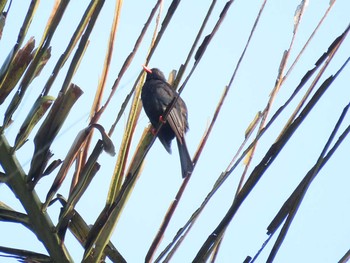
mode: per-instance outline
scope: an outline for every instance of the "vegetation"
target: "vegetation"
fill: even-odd
[[[94,90],[95,96],[91,102],[88,126],[81,130],[69,130],[70,136],[76,138],[71,145],[62,145],[67,155],[63,160],[53,158],[55,150],[54,144],[58,139],[67,119],[71,115],[75,105],[87,87],[81,87],[73,81],[83,63],[92,64],[92,61],[82,60],[93,35],[96,22],[105,5],[105,0],[92,0],[86,6],[81,5],[85,10],[72,35],[66,35],[68,43],[65,49],[49,71],[44,70],[57,43],[53,42],[56,31],[64,21],[71,19],[65,13],[71,4],[66,0],[56,0],[39,43],[27,34],[33,20],[41,14],[36,12],[40,1],[32,0],[28,6],[26,16],[17,18],[23,22],[16,41],[3,62],[0,71],[0,109],[5,113],[0,129],[0,143],[1,187],[7,186],[25,209],[23,213],[12,208],[4,200],[0,200],[0,214],[1,226],[10,223],[21,224],[34,234],[45,247],[47,254],[4,246],[0,247],[0,252],[25,262],[74,262],[71,253],[74,248],[66,247],[65,240],[69,234],[76,238],[84,252],[81,262],[128,262],[121,251],[110,240],[127,203],[142,172],[143,162],[156,137],[150,131],[150,126],[145,128],[138,125],[141,111],[140,91],[145,77],[139,64],[140,72],[127,95],[120,98],[122,102],[113,122],[106,123],[102,120],[114,97],[121,96],[117,91],[125,75],[130,71],[136,55],[140,52],[145,64],[149,64],[181,4],[179,0],[174,0],[163,10],[163,0],[154,1],[152,9],[143,11],[149,13],[147,20],[139,23],[143,26],[139,36],[129,36],[135,41],[117,74],[110,68],[113,53],[124,41],[115,42],[122,10],[123,1],[116,1],[113,22],[110,27],[110,37],[106,41],[106,52],[96,50],[99,56],[105,56],[104,64],[99,73],[100,79]],[[217,191],[243,162],[244,168],[237,189],[232,195],[232,203],[218,224],[196,252],[193,262],[215,261],[220,251],[220,243],[225,240],[225,232],[247,198],[303,122],[319,103],[321,98],[347,66],[349,58],[337,64],[337,68],[333,75],[325,75],[325,71],[348,36],[349,26],[327,45],[329,49],[318,55],[314,65],[302,73],[300,80],[281,106],[274,106],[280,91],[292,72],[300,65],[299,60],[337,1],[333,0],[297,55],[291,62],[293,48],[308,1],[301,1],[294,16],[294,23],[289,46],[283,54],[273,54],[281,58],[276,79],[265,107],[256,116],[246,129],[245,138],[230,162],[218,177],[215,184],[200,206],[179,230],[168,246],[162,246],[162,251],[157,251],[183,195],[188,189],[192,176],[185,178],[165,215],[158,232],[149,246],[145,261],[169,261]],[[343,124],[350,104],[346,104],[316,161],[286,200],[268,227],[268,239],[254,258],[247,256],[245,262],[254,262],[274,234],[278,235],[266,261],[271,263],[277,254],[311,184],[348,135],[350,126]],[[169,82],[181,93],[208,52],[214,52],[210,48],[235,1],[227,1],[224,5],[214,0],[209,4],[205,18],[193,17],[201,25],[194,39],[183,39],[189,46],[188,55],[176,73],[171,74]],[[110,187],[105,204],[96,214],[96,221],[91,225],[79,212],[76,206],[91,187],[95,176],[101,176],[98,158],[107,154],[114,156],[114,169],[103,175]],[[219,99],[208,126],[193,157],[195,166],[205,151],[218,117],[226,103],[240,68],[252,43],[267,1],[262,1],[243,50],[235,65]],[[284,126],[269,147],[260,150],[260,155],[256,155],[261,139],[283,115]],[[17,13],[11,6],[12,1],[0,0],[0,32],[10,25],[5,23],[7,17]],[[9,140],[7,130],[19,120],[13,117],[21,106],[26,109],[27,114],[16,133],[15,140]],[[28,171],[22,166],[24,161],[16,157],[28,143],[34,147]],[[116,128],[123,125],[120,120],[126,115],[127,119],[121,142],[115,143],[111,138]],[[37,188],[44,178],[51,183],[43,196],[37,193]],[[30,85],[39,78],[45,82],[44,87],[28,93]],[[59,192],[62,185],[70,185],[69,193],[65,195]],[[144,48],[153,29],[154,33],[147,53]],[[115,78],[112,88],[107,86],[108,74]],[[36,98],[32,106],[25,102],[28,96]],[[138,140],[136,150],[131,150],[132,140]],[[140,138],[135,135],[137,129],[145,129]],[[345,262],[350,256],[348,251],[339,262]],[[292,104],[297,106],[291,113],[286,110]],[[61,85],[58,93],[52,91],[55,85]],[[57,80],[57,76],[64,76],[61,84]],[[215,21],[212,27],[208,26],[208,20]],[[219,9],[219,16],[213,15]],[[172,37],[181,38],[181,34]],[[58,209],[51,213],[49,209]]]

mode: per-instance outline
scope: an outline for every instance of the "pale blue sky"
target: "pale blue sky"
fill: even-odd
[[[210,138],[199,160],[190,182],[158,251],[165,247],[204,199],[221,172],[225,170],[244,138],[244,132],[257,112],[264,108],[274,84],[283,51],[288,48],[292,34],[294,12],[300,1],[283,1],[269,0],[267,4],[253,39]],[[227,231],[217,262],[242,262],[246,256],[255,254],[267,237],[266,228],[279,209],[317,159],[344,106],[349,103],[350,95],[349,83],[350,67],[347,66],[286,146],[241,207]],[[350,229],[349,225],[350,213],[347,208],[350,199],[349,184],[349,157],[350,141],[348,137],[312,183],[274,262],[337,262],[349,248]],[[190,129],[187,135],[188,150],[193,155],[215,109],[217,102],[229,80],[246,41],[262,1],[235,1],[222,25],[182,94],[188,108]],[[169,155],[157,140],[147,156],[143,172],[133,192],[112,238],[115,245],[128,262],[142,262],[162,220],[182,181],[176,143],[173,143],[173,154]],[[71,114],[53,146],[54,157],[63,159],[78,130],[83,129],[88,123],[88,115],[101,70],[114,7],[114,1],[106,1],[91,38],[89,46],[73,81],[83,89],[84,93]],[[150,67],[159,67],[167,75],[171,69],[177,69],[185,60],[202,20],[211,1],[182,1],[174,17],[150,63]],[[327,18],[280,92],[272,109],[272,114],[288,98],[303,76],[335,39],[349,24],[350,1],[338,0]],[[174,257],[172,262],[190,262],[207,237],[218,224],[230,205],[243,168],[242,163],[215,195]],[[65,48],[74,29],[88,1],[71,1],[61,25],[52,41],[52,57],[41,77],[33,82],[28,91],[24,105],[19,108],[14,117],[15,122],[5,133],[11,144],[31,104],[36,98],[57,60]],[[155,1],[124,1],[110,74],[106,88],[107,95],[123,62],[130,51]],[[102,167],[86,194],[77,205],[77,209],[89,224],[93,224],[104,204],[116,158],[103,153],[99,161]],[[108,109],[99,122],[108,130],[141,69],[153,31],[153,27],[148,33],[136,57],[121,83]],[[292,62],[322,16],[330,1],[311,1],[304,15],[288,65]],[[12,224],[0,223],[0,246],[14,246],[46,253],[44,249],[30,232]],[[22,1],[14,1],[0,44],[0,61],[4,60],[15,41],[27,7]],[[295,100],[264,136],[259,144],[251,170],[259,162],[273,142],[296,105]],[[34,35],[38,44],[54,1],[41,1],[27,38]],[[350,40],[346,39],[321,80],[335,73],[350,55]],[[16,154],[27,172],[33,150],[32,137],[30,141]],[[22,209],[5,185],[0,185],[0,200],[19,210]],[[80,261],[83,250],[69,233],[66,242],[76,262]],[[202,38],[210,32],[226,2],[219,0]],[[131,149],[132,153],[148,120],[143,111],[140,117]],[[118,125],[112,139],[118,149],[127,117],[126,113]],[[36,188],[43,199],[54,177],[42,179]],[[56,81],[50,94],[56,97],[69,61]],[[265,262],[278,233],[277,233],[256,262]],[[58,205],[54,205],[49,211],[53,219],[57,218]],[[58,192],[66,196],[70,185],[68,181]],[[171,1],[165,1],[164,8],[165,13]],[[6,104],[0,107],[0,118],[3,114]],[[350,122],[348,116],[342,128]],[[0,262],[9,262],[8,259],[0,258]]]

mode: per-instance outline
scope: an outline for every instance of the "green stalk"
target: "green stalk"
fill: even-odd
[[[55,231],[55,228],[48,214],[41,211],[41,202],[35,191],[30,191],[27,186],[24,172],[16,157],[12,155],[12,151],[4,135],[0,135],[0,163],[6,174],[7,180],[6,184],[10,187],[13,192],[20,201],[27,213],[32,227],[32,231],[36,234],[37,238],[41,241],[47,250],[53,262],[57,262],[68,263],[73,261],[65,247]]]

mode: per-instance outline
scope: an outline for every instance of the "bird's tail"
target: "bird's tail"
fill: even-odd
[[[193,169],[193,164],[187,148],[186,143],[184,138],[182,138],[182,144],[177,138],[177,142],[180,158],[182,174],[183,179],[184,178],[192,173]]]

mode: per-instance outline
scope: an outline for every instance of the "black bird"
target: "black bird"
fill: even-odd
[[[193,169],[193,164],[186,145],[185,138],[185,134],[189,128],[187,117],[187,108],[180,96],[165,120],[163,120],[163,115],[167,107],[178,94],[177,93],[166,80],[164,74],[159,69],[155,68],[150,69],[144,66],[144,70],[147,72],[147,76],[141,92],[141,98],[145,112],[154,128],[158,126],[159,121],[163,121],[164,123],[158,133],[158,137],[161,142],[167,151],[167,152],[171,154],[171,141],[176,137],[180,158],[182,173],[183,178],[192,173]]]

